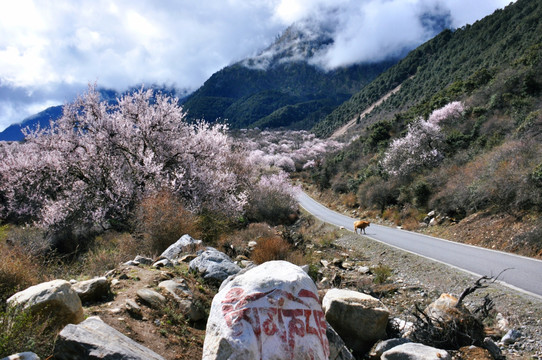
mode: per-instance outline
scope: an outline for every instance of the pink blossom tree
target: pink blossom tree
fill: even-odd
[[[1,218],[22,222],[35,221],[48,228],[57,228],[112,223],[125,223],[136,205],[144,195],[165,188],[171,190],[192,210],[196,212],[206,209],[234,216],[242,213],[247,200],[248,187],[255,174],[247,159],[246,153],[226,134],[227,127],[223,125],[210,125],[204,122],[190,124],[184,121],[184,114],[176,99],[143,89],[122,97],[113,105],[101,101],[94,85],[90,87],[86,94],[64,108],[62,117],[46,129],[27,131],[24,143],[3,146],[0,167]]]
[[[431,167],[435,166],[443,159],[443,155],[441,151],[443,144],[444,136],[439,125],[441,121],[459,116],[464,110],[463,106],[461,102],[453,102],[440,109],[433,111],[427,120],[421,118],[408,126],[407,134],[402,138],[394,140],[386,152],[381,162],[383,169],[389,174],[395,176],[406,176],[425,167]]]

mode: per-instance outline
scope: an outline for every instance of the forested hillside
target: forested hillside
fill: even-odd
[[[337,128],[350,120],[399,84],[403,84],[401,91],[371,114],[363,123],[369,123],[383,117],[392,118],[397,114],[412,109],[406,114],[400,115],[414,118],[419,115],[427,115],[433,110],[460,96],[471,94],[489,83],[497,74],[512,71],[535,72],[542,39],[542,31],[540,21],[542,11],[540,2],[531,0],[521,0],[481,20],[454,31],[445,30],[440,34],[411,52],[397,64],[379,76],[371,83],[338,108],[323,121],[317,124],[314,129],[319,136],[328,136]],[[520,61],[534,68],[518,69]],[[502,75],[511,79],[507,82],[515,81],[514,76]],[[524,81],[535,81],[532,77]]]
[[[330,156],[309,174],[320,189],[340,193],[345,206],[375,209],[393,219],[400,226],[417,229],[429,210],[434,210],[451,224],[463,220],[470,221],[475,214],[495,215],[505,222],[516,224],[513,232],[509,233],[506,244],[497,245],[510,251],[522,248],[532,256],[542,250],[542,222],[538,221],[542,205],[542,3],[534,0],[520,0],[471,25],[454,31],[446,31],[412,52],[341,106],[314,128],[318,135],[327,136],[340,126],[354,118],[388,91],[402,83],[401,89],[367,116],[357,120],[357,125],[347,135],[355,139],[341,151]],[[500,228],[495,228],[487,238],[479,237],[478,241],[496,242]]]
[[[294,129],[309,129],[328,114],[375,78],[380,73],[396,63],[398,58],[375,63],[359,64],[328,71],[310,63],[311,56],[319,49],[333,41],[323,33],[315,38],[308,36],[293,25],[267,49],[257,57],[246,59],[223,69],[216,73],[199,89],[187,99],[183,106],[191,119],[205,119],[213,122],[217,119],[227,120],[232,128],[245,128],[249,127],[272,128],[284,127]]]

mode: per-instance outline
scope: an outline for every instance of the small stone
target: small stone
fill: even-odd
[[[154,308],[159,308],[164,304],[166,300],[164,296],[153,290],[143,288],[145,289],[139,289],[136,294],[140,300],[141,299],[144,302],[150,306]]]
[[[140,264],[147,265],[151,265],[153,262],[154,261],[150,258],[144,257],[139,255],[138,254],[134,260],[134,261],[139,263]]]
[[[514,343],[523,335],[518,330],[512,329],[505,334],[501,340],[502,343],[506,345],[509,345]]]
[[[161,259],[163,260],[159,260],[152,264],[153,267],[158,269],[164,267],[174,267],[174,266],[173,262],[168,259]]]
[[[133,316],[140,317],[142,313],[141,307],[133,300],[131,299],[127,299],[125,305],[127,312]]]
[[[328,267],[329,263],[327,260],[323,259],[320,260],[321,265],[325,267],[326,268]]]

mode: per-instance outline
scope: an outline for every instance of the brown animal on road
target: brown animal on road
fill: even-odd
[[[365,229],[370,226],[370,222],[361,220],[359,221],[354,222],[354,231],[357,235],[357,230],[359,227],[360,231],[360,235],[361,233],[361,232],[365,233]]]

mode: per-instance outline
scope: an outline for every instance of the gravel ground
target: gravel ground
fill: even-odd
[[[450,293],[458,297],[468,287],[473,285],[479,277],[431,260],[397,249],[376,241],[343,230],[335,242],[353,257],[373,266],[378,265],[388,266],[392,271],[391,282],[401,285],[398,292],[391,296],[386,296],[381,299],[392,311],[392,316],[411,321],[415,318],[412,315],[416,303],[424,306],[435,300],[443,293]],[[499,344],[507,359],[542,359],[542,299],[522,293],[495,282],[490,284],[487,288],[480,289],[465,298],[465,305],[469,308],[473,309],[480,305],[485,295],[489,295],[495,304],[495,314],[500,313],[508,322],[508,328],[519,330],[522,335],[518,341],[510,345]],[[492,277],[497,274],[485,274]]]

